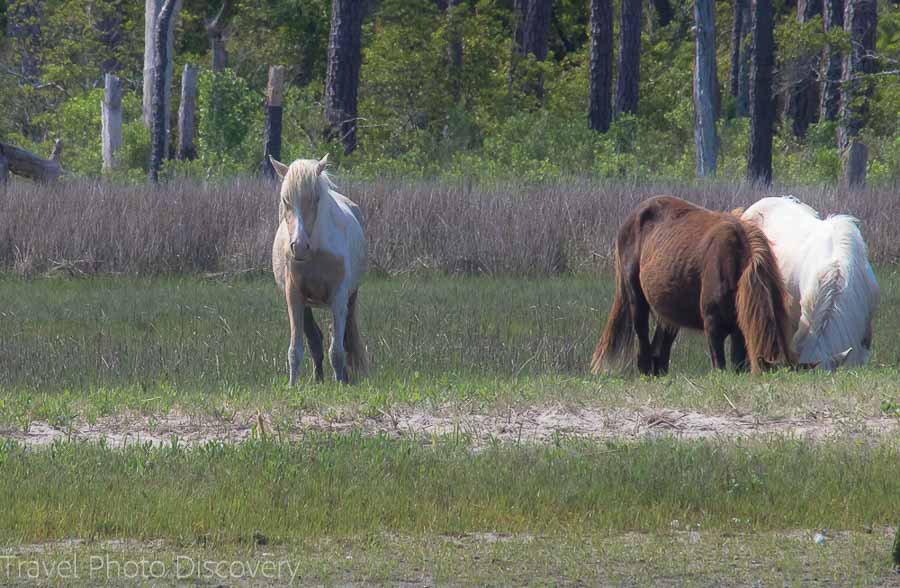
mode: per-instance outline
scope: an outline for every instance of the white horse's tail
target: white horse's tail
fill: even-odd
[[[827,219],[832,238],[832,259],[820,267],[813,278],[801,285],[802,313],[801,325],[794,340],[802,364],[819,362],[824,369],[832,369],[835,358],[852,347],[844,362],[850,366],[866,363],[870,353],[872,334],[872,317],[879,298],[878,286],[868,262],[865,244],[853,217],[839,215]]]

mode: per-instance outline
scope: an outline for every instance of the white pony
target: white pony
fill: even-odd
[[[770,240],[788,291],[794,299],[794,317],[800,321],[793,342],[801,363],[817,364],[832,371],[843,364],[860,365],[869,360],[872,341],[872,318],[879,300],[879,288],[867,256],[867,249],[857,225],[857,219],[846,215],[836,215],[822,220],[815,210],[792,197],[765,197],[742,212],[742,219],[758,225]]]
[[[316,380],[323,380],[323,356],[322,333],[314,321],[311,307],[327,307],[331,310],[333,322],[330,358],[336,380],[347,383],[351,374],[355,378],[363,375],[366,368],[365,348],[358,333],[356,310],[357,292],[367,264],[367,246],[363,232],[360,210],[356,204],[336,191],[325,170],[327,155],[321,160],[296,160],[288,166],[270,157],[271,165],[282,180],[279,213],[280,221],[273,245],[272,266],[276,281],[286,298],[290,323],[289,382],[292,387],[299,377],[304,354],[302,332],[306,334],[314,364]]]

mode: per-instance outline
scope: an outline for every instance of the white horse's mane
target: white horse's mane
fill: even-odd
[[[283,180],[281,191],[282,199],[286,205],[291,206],[302,203],[304,199],[317,194],[320,198],[324,195],[330,195],[335,186],[327,171],[318,171],[319,161],[312,159],[306,160],[296,160],[291,163]]]

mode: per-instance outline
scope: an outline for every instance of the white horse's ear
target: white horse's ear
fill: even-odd
[[[320,175],[325,169],[327,165],[328,157],[327,152],[319,161],[316,167],[316,175]]]
[[[282,178],[283,180],[289,168],[289,166],[277,160],[270,155],[269,158],[271,164],[274,170],[281,180]]]
[[[842,367],[853,350],[853,347],[849,347],[846,351],[836,354],[832,358],[832,371]]]

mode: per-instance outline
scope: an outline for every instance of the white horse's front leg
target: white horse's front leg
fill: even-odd
[[[348,312],[349,293],[345,285],[342,285],[336,293],[332,302],[331,307],[333,324],[331,345],[329,350],[331,363],[333,368],[336,380],[345,383],[349,382],[346,365],[344,342]]]
[[[303,322],[304,308],[302,303],[299,298],[298,289],[288,280],[285,288],[290,326],[290,343],[288,352],[289,372],[289,386],[293,387],[296,383],[300,374],[304,357],[303,334]]]

